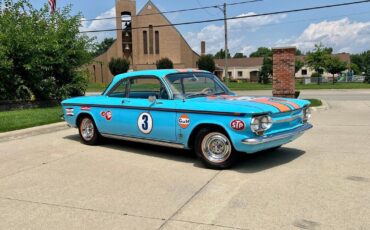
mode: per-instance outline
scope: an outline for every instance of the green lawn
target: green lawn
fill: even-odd
[[[318,99],[304,99],[310,101],[311,103],[311,105],[309,106],[313,107],[317,107],[322,105],[322,101]]]
[[[87,92],[103,92],[108,85],[109,84],[93,83],[89,83],[87,88]]]
[[[0,112],[0,133],[15,130],[27,128],[37,126],[54,123],[61,121],[60,116],[62,113],[61,107],[54,107],[50,108],[45,108],[29,109],[9,111]]]

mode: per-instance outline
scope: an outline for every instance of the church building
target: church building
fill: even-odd
[[[88,67],[91,77],[91,82],[104,83],[109,83],[113,77],[109,70],[108,64],[112,58],[124,58],[129,60],[131,64],[130,70],[137,70],[156,69],[156,61],[162,58],[169,58],[174,64],[174,68],[196,68],[196,62],[200,56],[192,50],[192,49],[180,33],[171,23],[150,0],[145,5],[137,14],[136,9],[136,0],[116,0],[116,17],[117,39],[109,49],[103,54],[95,58]]]

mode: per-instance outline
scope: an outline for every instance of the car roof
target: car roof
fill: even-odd
[[[201,70],[195,69],[163,69],[159,70],[146,70],[130,72],[122,74],[120,74],[114,77],[114,81],[119,81],[122,79],[130,77],[141,76],[156,76],[160,78],[162,78],[169,74],[177,73],[196,72],[207,72],[208,74],[208,71]]]

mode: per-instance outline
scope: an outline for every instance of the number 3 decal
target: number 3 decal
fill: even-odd
[[[151,115],[148,113],[141,113],[137,121],[137,124],[140,131],[145,134],[149,134],[152,130],[153,126],[153,121]]]

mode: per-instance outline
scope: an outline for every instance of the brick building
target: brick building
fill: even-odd
[[[103,54],[95,58],[88,67],[91,77],[91,82],[102,82],[106,83],[110,82],[113,77],[109,71],[108,64],[112,58],[125,58],[130,60],[131,65],[130,69],[135,70],[156,69],[156,61],[165,57],[171,59],[174,64],[174,68],[196,68],[196,61],[200,58],[198,54],[194,52],[180,33],[174,26],[156,27],[158,25],[171,25],[171,23],[150,0],[145,5],[137,14],[136,11],[136,0],[116,0],[116,16],[117,38],[113,45]]]

